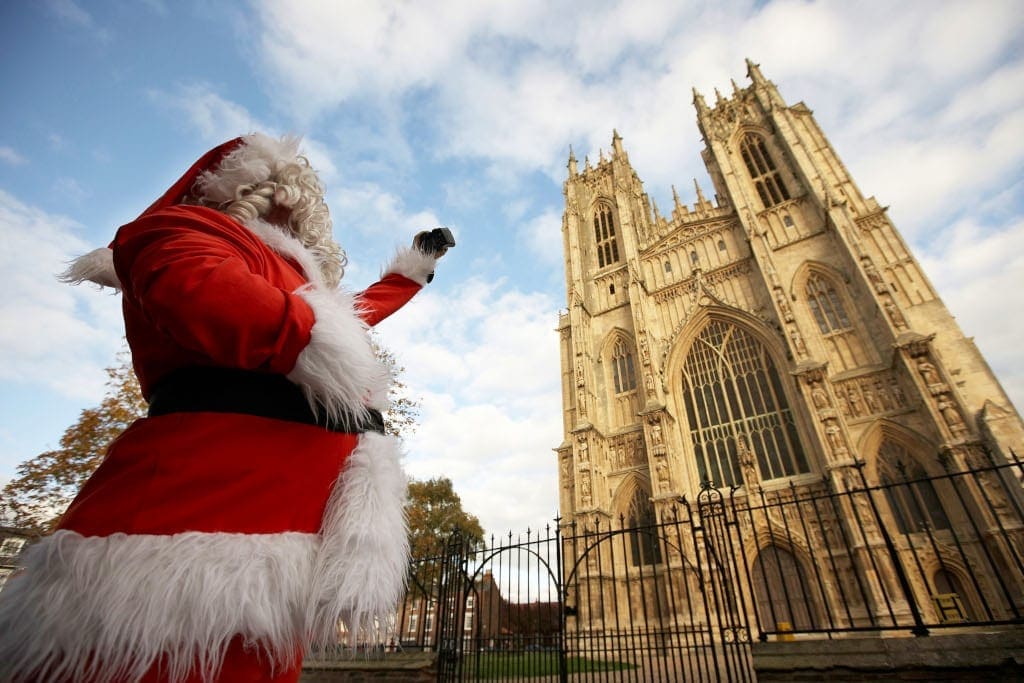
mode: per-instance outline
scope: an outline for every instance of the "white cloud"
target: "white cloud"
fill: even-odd
[[[0,231],[5,247],[0,253],[0,270],[5,273],[5,296],[0,303],[0,375],[4,381],[46,386],[59,395],[93,401],[101,397],[106,379],[103,368],[111,363],[121,345],[120,298],[87,286],[72,287],[59,282],[55,276],[64,269],[68,260],[94,248],[81,240],[82,227],[66,217],[51,215],[23,203],[0,189]]]
[[[13,166],[21,165],[26,163],[26,159],[16,152],[13,148],[6,146],[2,146],[0,149],[0,160]]]
[[[525,240],[533,254],[538,258],[552,265],[560,265],[563,261],[562,214],[561,209],[550,208],[521,224],[519,230],[520,235]]]
[[[966,336],[975,338],[979,348],[1017,408],[1024,406],[1024,363],[1020,351],[1021,340],[1024,336],[1024,320],[1016,313],[1024,309],[1024,219],[1018,216],[1011,221],[994,229],[980,225],[974,218],[960,220],[922,250],[921,262]]]
[[[510,288],[505,281],[491,282],[474,279],[452,285],[446,294],[428,288],[403,309],[380,326],[382,340],[406,369],[403,379],[412,395],[423,397],[420,425],[408,444],[410,474],[419,478],[450,476],[468,511],[478,515],[487,530],[498,533],[538,525],[557,511],[557,470],[551,450],[561,441],[561,419],[556,304],[547,295]],[[545,519],[536,519],[540,509]]]

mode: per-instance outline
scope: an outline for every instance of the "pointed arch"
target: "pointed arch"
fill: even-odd
[[[622,427],[635,423],[639,409],[639,376],[640,366],[638,362],[635,342],[631,334],[617,326],[608,333],[600,346],[600,360],[605,369],[604,385],[608,395],[610,424],[616,427]]]
[[[784,624],[794,631],[805,631],[817,628],[817,611],[811,583],[808,578],[804,565],[792,551],[778,544],[772,543],[761,547],[752,563],[751,574],[754,601],[762,627],[766,630],[784,630]]]
[[[783,382],[784,356],[779,352],[777,340],[773,342],[737,314],[721,309],[708,313],[691,327],[690,337],[675,350],[670,366],[684,434],[691,448],[698,477],[719,486],[738,485],[743,482],[741,470],[746,459],[757,466],[761,479],[772,479],[809,472],[810,468],[799,433],[797,416],[791,406],[795,398],[794,389]]]
[[[749,174],[764,208],[774,206],[790,199],[790,194],[783,181],[778,168],[767,146],[765,136],[752,131],[746,131],[740,139],[738,145],[740,156]]]
[[[848,279],[838,271],[823,263],[809,260],[799,267],[792,281],[790,293],[793,299],[803,302],[815,324],[814,329],[824,345],[830,361],[830,370],[835,373],[860,367],[877,362],[877,357],[870,346],[866,344],[862,334],[863,324],[856,305],[850,294],[847,285]]]
[[[951,527],[950,521],[933,478],[937,473],[935,469],[934,447],[911,431],[889,420],[879,420],[862,439],[863,453],[868,463],[868,477],[883,489],[888,505],[888,510],[897,529],[904,534],[920,532],[926,529],[947,529]]]
[[[634,474],[624,480],[615,496],[615,507],[617,514],[622,521],[623,529],[628,539],[629,553],[629,560],[633,566],[658,564],[662,562],[657,519],[653,506],[650,479]]]
[[[620,250],[617,233],[618,232],[614,206],[610,201],[604,198],[599,198],[594,203],[591,210],[598,269],[620,262]]]

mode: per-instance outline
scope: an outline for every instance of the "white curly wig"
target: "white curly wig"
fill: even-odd
[[[293,235],[315,255],[326,284],[334,288],[341,280],[347,260],[345,253],[332,237],[332,223],[324,198],[324,187],[306,157],[299,153],[300,137],[289,135],[276,139],[261,133],[253,133],[243,137],[242,144],[225,156],[215,170],[202,172],[192,190],[196,203],[218,209],[243,223],[259,218],[275,224]]]

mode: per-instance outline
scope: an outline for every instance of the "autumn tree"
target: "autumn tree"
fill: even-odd
[[[145,413],[146,405],[126,352],[118,356],[118,364],[107,369],[107,392],[99,405],[82,411],[77,422],[64,432],[58,449],[45,452],[19,465],[16,476],[3,488],[3,504],[8,517],[18,526],[40,533],[50,530],[86,480],[101,462],[110,443],[134,421]]]
[[[407,510],[410,532],[411,553],[414,558],[428,558],[442,555],[450,538],[457,532],[462,541],[473,547],[480,545],[484,539],[484,532],[477,517],[463,510],[460,497],[455,491],[451,480],[445,477],[438,477],[423,481],[413,479],[409,485],[409,502]]]
[[[13,525],[39,533],[50,532],[81,487],[101,462],[110,444],[135,420],[145,415],[147,404],[143,398],[127,352],[121,352],[116,365],[106,369],[108,377],[106,394],[99,405],[82,411],[77,422],[64,432],[58,449],[45,452],[19,465],[16,477],[4,486],[0,500],[0,518],[5,518]],[[418,414],[418,402],[409,397],[400,378],[403,368],[399,367],[393,354],[374,340],[374,350],[388,369],[393,381],[389,395],[390,407],[385,413],[385,430],[392,435],[407,436],[413,432]]]

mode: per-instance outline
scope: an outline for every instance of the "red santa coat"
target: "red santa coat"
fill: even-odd
[[[70,507],[57,532],[28,551],[25,572],[9,583],[0,602],[0,658],[0,680],[29,672],[54,679],[137,677],[158,662],[173,680],[190,671],[216,672],[231,641],[255,647],[279,669],[296,665],[296,653],[314,643],[335,641],[339,618],[352,630],[389,621],[402,590],[408,559],[408,543],[402,507],[407,489],[396,439],[373,432],[358,435],[332,432],[321,427],[244,414],[187,412],[138,420],[117,441]],[[285,375],[330,411],[360,412],[365,406],[384,408],[389,377],[372,350],[367,330],[406,303],[423,285],[436,259],[416,250],[401,250],[381,280],[358,295],[325,288],[312,252],[277,228],[258,220],[243,225],[213,209],[180,205],[152,210],[119,231],[112,246],[115,270],[122,287],[126,332],[144,396],[170,372],[185,367],[228,367]]]

